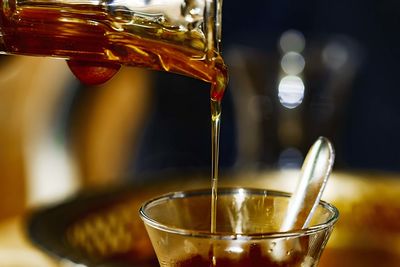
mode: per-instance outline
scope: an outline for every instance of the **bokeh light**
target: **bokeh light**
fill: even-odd
[[[301,104],[304,97],[305,86],[301,78],[297,76],[291,75],[282,78],[279,84],[278,90],[278,94],[280,102],[284,107],[291,109],[295,108]]]

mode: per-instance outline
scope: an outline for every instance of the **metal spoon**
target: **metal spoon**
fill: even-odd
[[[331,172],[334,161],[334,151],[331,143],[326,137],[319,137],[310,149],[306,157],[302,167],[300,179],[294,192],[289,202],[287,211],[282,225],[280,229],[282,232],[297,229],[306,228],[311,219],[316,208],[320,200],[326,184]],[[276,242],[275,250],[272,253],[272,257],[277,261],[284,261],[288,256],[286,252],[293,248],[297,247],[298,240],[287,241],[283,240],[280,242]]]
[[[335,155],[333,147],[330,141],[324,137],[319,137],[310,149],[306,157],[302,167],[300,180],[290,200],[284,221],[281,227],[281,231],[287,231],[297,229],[306,228],[311,219],[316,208],[320,200],[326,184],[332,170]]]

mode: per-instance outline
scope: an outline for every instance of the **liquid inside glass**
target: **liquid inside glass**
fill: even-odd
[[[221,266],[259,267],[263,266],[276,267],[312,267],[317,266],[319,258],[328,240],[334,224],[337,219],[337,210],[331,205],[321,202],[316,209],[310,228],[297,230],[289,232],[280,232],[290,198],[289,194],[258,189],[234,189],[220,188],[218,196],[218,201],[216,207],[218,215],[214,232],[209,230],[210,202],[211,190],[204,190],[172,193],[149,201],[143,205],[140,213],[143,220],[160,263],[162,267],[180,266],[185,267],[193,266],[200,267]]]

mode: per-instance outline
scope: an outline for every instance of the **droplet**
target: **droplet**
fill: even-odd
[[[117,73],[121,66],[120,64],[109,62],[92,62],[80,61],[68,60],[67,63],[73,74],[83,83],[87,85],[98,85],[104,83],[113,77]]]

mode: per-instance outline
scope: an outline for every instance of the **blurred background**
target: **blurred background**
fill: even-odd
[[[299,1],[285,0],[267,1],[245,4],[241,1],[224,1],[222,51],[230,72],[230,82],[223,103],[220,164],[222,175],[234,173],[258,173],[286,169],[297,169],[301,166],[305,153],[318,136],[323,135],[331,139],[337,152],[335,171],[388,174],[395,179],[400,168],[400,141],[398,134],[400,127],[399,84],[400,40],[398,32],[400,24],[400,2],[395,0]],[[64,200],[82,190],[143,179],[166,179],[170,176],[148,174],[171,172],[186,173],[201,173],[206,182],[210,169],[210,130],[209,85],[186,77],[125,67],[110,81],[102,86],[87,87],[77,81],[62,60],[14,56],[0,56],[0,219],[4,220],[25,214],[27,210]]]

